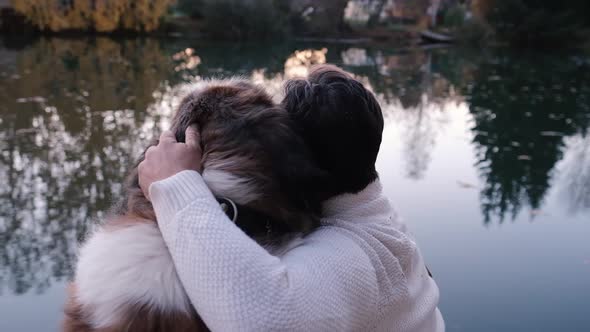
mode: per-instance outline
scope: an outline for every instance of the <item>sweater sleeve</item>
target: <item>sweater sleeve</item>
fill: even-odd
[[[227,218],[198,173],[193,171],[183,171],[172,177],[152,184],[150,194],[164,239],[169,249],[182,283],[196,310],[212,331],[319,331],[336,330],[340,331],[365,330],[372,320],[377,309],[378,286],[375,271],[368,256],[355,241],[343,231],[333,227],[323,227],[306,237],[303,244],[293,249],[280,258],[272,255],[245,234]]]

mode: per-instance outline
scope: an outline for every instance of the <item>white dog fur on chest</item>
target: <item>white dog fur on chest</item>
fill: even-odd
[[[79,258],[75,279],[79,304],[93,308],[90,320],[95,328],[105,327],[116,323],[129,305],[142,304],[162,310],[171,310],[190,313],[190,302],[177,275],[172,259],[156,223],[139,223],[112,230],[98,229],[80,249]]]
[[[191,313],[191,305],[175,269],[174,264],[159,229],[155,223],[137,223],[125,227],[107,230],[100,228],[90,236],[80,250],[75,280],[77,289],[77,300],[80,305],[92,308],[90,322],[94,328],[106,327],[115,324],[126,314],[125,309],[132,305],[143,305],[163,311]],[[295,237],[280,246],[266,248],[270,253],[280,257],[303,242],[302,237]]]

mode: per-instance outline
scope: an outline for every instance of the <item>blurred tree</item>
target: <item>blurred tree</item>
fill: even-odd
[[[204,27],[208,35],[215,39],[229,39],[233,40],[242,39],[267,39],[279,37],[288,31],[288,14],[284,10],[280,0],[201,0],[203,6],[199,10],[202,15],[204,22]]]
[[[203,10],[204,0],[177,0],[176,3],[177,3],[176,8],[179,11],[193,18],[203,18]]]
[[[425,28],[429,26],[431,19],[428,14],[428,10],[431,4],[431,0],[396,0],[394,7],[393,15],[398,18],[403,22],[409,23],[413,21],[421,28]]]
[[[290,20],[294,30],[298,34],[319,36],[334,35],[340,33],[345,29],[344,18],[344,13],[349,1],[347,0],[322,0],[318,1],[310,0],[287,0]]]
[[[367,25],[370,27],[374,27],[378,24],[381,17],[381,15],[386,4],[387,4],[387,0],[371,0],[372,10],[371,10]]]
[[[120,29],[139,31],[152,31],[159,27],[160,20],[174,0],[103,0],[99,1],[87,0],[72,0],[68,1],[54,0],[11,0],[15,10],[23,15],[41,30],[57,31],[68,30],[94,30],[100,32],[109,32]]]
[[[505,41],[514,46],[525,47],[545,47],[562,46],[578,42],[583,39],[588,37],[586,29],[590,28],[590,1],[584,0],[566,0],[562,1],[546,0],[476,0],[473,4],[474,12],[485,19],[491,26],[500,40]]]

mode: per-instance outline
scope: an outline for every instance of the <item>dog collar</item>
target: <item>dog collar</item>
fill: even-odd
[[[233,223],[236,223],[238,216],[238,210],[237,206],[232,200],[228,198],[223,197],[221,198],[216,198],[222,210],[228,217]]]
[[[234,201],[226,197],[216,197],[217,202],[222,210],[230,220],[250,237],[260,240],[269,241],[282,235],[292,232],[288,227],[288,226],[271,216],[256,210],[256,209],[235,203]]]

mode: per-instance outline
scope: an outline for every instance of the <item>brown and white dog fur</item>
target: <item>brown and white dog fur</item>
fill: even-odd
[[[214,195],[231,199],[241,208],[251,210],[250,217],[239,217],[235,223],[249,235],[277,255],[298,244],[301,238],[292,234],[306,234],[318,225],[319,204],[313,198],[312,191],[322,174],[315,166],[302,140],[296,133],[287,112],[274,104],[269,96],[261,89],[245,81],[233,80],[213,81],[194,91],[182,101],[173,122],[173,131],[179,141],[184,141],[184,132],[189,125],[199,125],[203,147],[202,176]],[[206,331],[207,327],[194,310],[176,273],[173,262],[158,228],[152,205],[144,196],[138,184],[136,166],[130,174],[124,199],[118,208],[87,239],[81,247],[74,281],[70,284],[63,331],[142,331]]]

